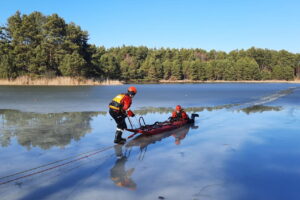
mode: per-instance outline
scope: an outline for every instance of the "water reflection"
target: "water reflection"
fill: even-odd
[[[0,128],[0,138],[1,146],[6,147],[10,145],[12,139],[15,137],[20,145],[27,147],[27,149],[31,149],[33,147],[39,147],[43,149],[48,149],[54,146],[63,147],[69,144],[73,140],[77,141],[85,135],[91,131],[90,120],[91,122],[92,117],[96,116],[100,113],[94,112],[83,112],[61,113],[54,113],[46,114],[22,112],[13,110],[0,110],[0,119],[1,123]]]
[[[127,156],[123,154],[122,149],[122,145],[115,145],[114,147],[116,158],[117,158],[113,167],[111,168],[110,173],[110,177],[113,182],[116,186],[127,188],[133,190],[137,189],[136,188],[136,184],[132,179],[131,177],[134,171],[134,168],[129,168],[131,169],[126,170],[125,165],[127,161]]]
[[[282,107],[278,106],[269,106],[259,105],[255,105],[253,106],[241,109],[240,111],[242,111],[246,113],[246,114],[257,113],[257,112],[261,113],[267,111],[281,111],[282,109]]]
[[[16,138],[19,144],[29,149],[33,147],[39,147],[43,149],[48,149],[55,146],[60,147],[64,147],[69,144],[72,140],[79,141],[84,136],[92,131],[90,123],[93,118],[99,115],[107,115],[107,112],[80,112],[58,113],[50,113],[46,114],[38,113],[24,112],[13,110],[0,110],[0,143],[2,147],[6,147],[10,145],[13,138]],[[237,110],[248,114],[269,111],[281,111],[283,107],[277,106],[271,106],[255,105]],[[145,115],[151,113],[171,113],[174,108],[160,107],[145,107],[140,110],[135,110],[135,113],[139,115]],[[184,109],[188,112],[200,112],[205,110],[210,111],[224,109],[228,109],[237,105],[235,104],[224,105],[211,107],[192,107]],[[160,134],[151,139],[149,138],[146,139],[147,142],[155,141],[156,137],[160,138],[169,136],[165,134]],[[140,140],[140,145],[142,145],[144,139],[137,138],[131,142],[131,144],[136,143],[136,140]]]
[[[151,113],[156,113],[163,114],[172,113],[173,110],[174,112],[174,108],[170,107],[141,107],[140,109],[134,110],[134,113],[140,115],[145,115]],[[210,107],[186,107],[184,110],[187,112],[195,113],[197,112],[201,112],[205,110],[210,111],[233,108],[232,107],[240,105],[241,104],[225,104],[227,105],[222,105]]]
[[[222,105],[210,107],[188,107],[184,109],[187,112],[193,113],[205,111],[213,111],[225,109],[232,109],[244,112],[248,114],[257,112],[274,111],[281,111],[283,107],[279,106],[273,106],[257,105],[253,105],[245,104],[247,105],[239,104],[225,104],[227,105]],[[172,112],[175,108],[167,107],[143,107],[143,108],[136,110],[134,110],[135,113],[139,115],[145,115],[151,113],[167,114]],[[245,108],[240,108],[240,107],[244,107]]]
[[[181,140],[183,140],[185,138],[189,131],[191,127],[195,129],[199,127],[192,125],[187,125],[178,129],[174,130],[159,134],[149,136],[145,135],[142,134],[137,136],[133,139],[126,143],[125,146],[126,148],[139,147],[141,152],[144,151],[146,151],[148,145],[153,144],[162,140],[168,137],[173,136],[174,138],[174,143],[178,145],[180,144]]]
[[[111,179],[115,185],[133,190],[135,190],[137,186],[135,182],[133,181],[131,177],[135,169],[136,168],[131,168],[127,170],[126,169],[125,165],[133,147],[139,147],[140,153],[137,160],[143,160],[147,151],[148,145],[153,144],[162,140],[168,137],[173,136],[174,138],[174,142],[176,145],[180,145],[181,141],[186,137],[190,129],[191,128],[195,129],[199,126],[189,125],[184,126],[178,129],[159,134],[150,136],[144,135],[142,134],[136,137],[125,144],[124,152],[128,152],[123,154],[122,145],[115,145],[114,147],[116,159],[114,166],[110,170],[110,175]]]

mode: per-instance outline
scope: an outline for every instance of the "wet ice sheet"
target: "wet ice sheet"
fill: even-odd
[[[18,136],[6,147],[2,146],[1,150],[0,159],[7,161],[0,166],[0,173],[2,177],[6,175],[39,166],[54,161],[74,156],[68,160],[28,173],[37,172],[59,165],[66,164],[59,167],[11,182],[0,186],[0,189],[3,199],[98,199],[155,199],[162,197],[169,199],[259,199],[263,196],[273,199],[284,196],[293,199],[299,195],[298,190],[292,185],[300,179],[299,171],[300,163],[296,160],[299,155],[299,127],[300,111],[287,109],[266,111],[245,112],[222,109],[223,110],[203,111],[197,121],[198,128],[185,127],[176,131],[166,133],[155,137],[145,138],[139,136],[120,149],[114,147],[111,142],[113,135],[113,130],[109,127],[111,122],[106,115],[98,115],[91,117],[89,131],[78,139],[72,138],[69,144],[52,143],[48,146],[38,145],[38,137],[31,137],[33,146],[18,144]],[[168,114],[149,114],[144,117],[160,119],[167,118]],[[12,177],[0,180],[10,180]],[[280,187],[281,191],[275,190]],[[70,163],[70,161],[80,159]]]
[[[106,113],[102,112],[33,113],[10,110],[1,110],[0,115],[0,157],[1,161],[0,170],[0,189],[1,199],[157,199],[161,198],[170,199],[298,199],[300,194],[297,187],[300,177],[299,170],[300,166],[299,157],[299,132],[300,110],[296,100],[299,94],[298,89],[267,102],[267,104],[257,105],[260,100],[266,97],[276,97],[283,92],[290,89],[282,86],[279,90],[245,101],[238,105],[226,106],[227,102],[220,105],[205,107],[196,106],[187,109],[190,114],[193,110],[199,112],[200,116],[196,121],[197,127],[184,127],[175,131],[147,138],[139,136],[130,141],[125,146],[114,146],[112,142],[114,133],[115,124]],[[170,109],[165,107],[159,109],[154,107],[142,109],[137,113],[142,114],[148,123],[166,120],[170,114]]]
[[[156,85],[154,84],[136,85],[138,92],[133,101],[133,109],[139,109],[143,107],[175,107],[178,103],[187,107],[211,107],[232,104],[240,104],[259,101],[266,96],[269,97],[281,91],[285,91],[291,88],[300,86],[296,84],[246,84],[233,83],[229,84],[168,84]],[[19,110],[27,112],[43,113],[80,112],[84,112],[88,111],[92,112],[107,111],[107,105],[115,95],[126,92],[128,85],[120,86],[91,86],[69,87],[37,86],[0,86],[0,109],[8,109]]]

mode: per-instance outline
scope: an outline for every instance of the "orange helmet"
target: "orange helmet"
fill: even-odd
[[[181,106],[179,105],[176,106],[176,111],[178,111],[182,110]]]
[[[137,89],[133,86],[132,86],[128,88],[128,93],[134,95],[137,93]]]

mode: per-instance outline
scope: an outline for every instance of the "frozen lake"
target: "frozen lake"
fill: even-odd
[[[125,91],[128,86],[35,87],[0,86],[0,188],[1,200],[22,199],[79,199],[119,199],[126,200],[139,199],[143,200],[164,199],[196,200],[205,199],[235,200],[272,199],[299,199],[300,165],[300,84],[250,84],[228,83],[226,84],[189,84],[135,85],[139,92],[133,100],[132,108],[138,116],[143,116],[148,124],[166,120],[175,106],[180,103],[190,115],[195,112],[199,114],[194,127],[184,127],[174,131],[150,137],[137,136],[122,146],[113,144],[115,124],[107,112],[108,104],[114,96]],[[130,136],[127,131],[123,136]],[[136,119],[132,120],[137,127]]]

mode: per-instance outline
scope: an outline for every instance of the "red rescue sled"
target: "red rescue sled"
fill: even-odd
[[[199,114],[192,114],[191,119],[175,121],[156,122],[154,124],[150,125],[146,125],[144,120],[143,117],[141,117],[139,118],[140,128],[132,129],[127,129],[127,131],[135,133],[131,135],[127,138],[130,138],[139,133],[141,134],[148,135],[153,135],[162,133],[168,131],[176,129],[181,127],[187,124],[191,124],[194,123],[194,118],[199,116],[197,115]],[[141,120],[143,121],[144,125],[141,125]]]

